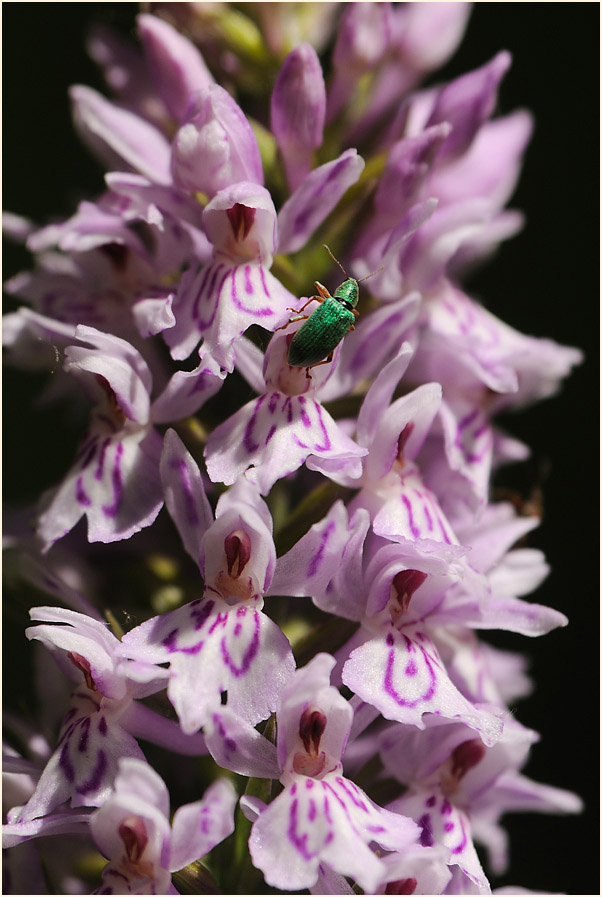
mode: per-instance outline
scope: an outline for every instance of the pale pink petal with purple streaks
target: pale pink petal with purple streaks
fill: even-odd
[[[423,714],[432,713],[448,719],[459,720],[478,731],[485,744],[492,744],[500,737],[502,727],[501,721],[490,713],[476,709],[452,684],[434,643],[422,630],[413,627],[399,632],[391,628],[386,628],[352,652],[343,669],[343,682],[365,701],[376,707],[387,718],[424,729]]]
[[[319,780],[301,776],[265,809],[254,824],[249,841],[249,846],[254,864],[262,870],[267,883],[273,886],[298,891],[310,887],[317,881],[319,866],[322,862],[337,872],[354,877],[366,893],[374,893],[376,885],[383,876],[383,868],[377,856],[368,846],[374,840],[388,849],[402,849],[416,841],[419,831],[409,820],[378,808],[350,781],[341,776],[331,775]]]
[[[277,480],[297,470],[308,457],[336,462],[344,472],[347,467],[354,471],[358,460],[367,450],[360,447],[341,432],[332,418],[315,400],[304,396],[286,396],[280,393],[269,393],[246,405],[210,434],[205,452],[208,474],[213,481],[231,484],[250,467],[256,468],[248,475],[263,494],[267,494]]]

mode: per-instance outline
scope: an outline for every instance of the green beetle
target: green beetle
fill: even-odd
[[[340,263],[332,254],[329,248],[323,245],[347,278],[335,291],[334,296],[319,282],[314,282],[319,295],[312,296],[287,324],[297,320],[306,320],[295,334],[290,344],[287,361],[290,366],[305,367],[307,379],[311,379],[310,368],[331,362],[335,348],[347,333],[354,328],[354,323],[359,314],[355,307],[359,299],[359,282],[368,278],[357,279],[349,277]],[[320,301],[320,306],[307,316],[299,314],[314,300]]]

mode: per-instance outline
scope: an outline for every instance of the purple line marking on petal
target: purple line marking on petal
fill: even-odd
[[[267,447],[267,445],[271,440],[277,431],[278,429],[277,425],[272,425],[272,426],[268,432],[268,433],[265,440],[265,444]]]
[[[332,533],[335,529],[335,522],[331,520],[321,535],[319,547],[311,559],[306,573],[307,577],[314,577],[322,561],[327,544]]]
[[[336,779],[337,783],[341,789],[350,799],[356,807],[366,813],[369,813],[369,808],[361,797],[356,795],[360,794],[359,790],[355,784],[349,780],[339,776]]]
[[[436,803],[437,797],[436,799],[436,795],[431,795],[426,801],[426,806],[430,808],[434,807]]]
[[[297,400],[300,410],[300,414],[301,420],[305,427],[308,428],[312,426],[311,418],[309,416],[305,408],[306,402],[307,401],[304,396],[298,396]]]
[[[219,612],[216,616],[214,621],[211,625],[209,629],[209,635],[213,635],[218,627],[223,629],[227,624],[229,615],[227,612],[223,613]]]
[[[309,446],[301,441],[295,433],[293,436],[293,440],[295,444],[299,447],[303,449],[309,449]]]
[[[393,634],[389,632],[386,637],[386,643],[389,647],[390,646],[394,645],[395,641]]]
[[[80,728],[80,736],[78,742],[78,752],[83,753],[87,750],[89,738],[90,721],[91,723],[90,717],[86,717],[82,722]]]
[[[251,418],[246,425],[243,437],[243,444],[246,451],[252,455],[259,449],[259,443],[255,442],[252,437],[252,433],[256,423],[257,418],[263,404],[267,398],[267,394],[264,394],[257,399],[253,410]]]
[[[291,424],[293,420],[293,408],[291,398],[290,396],[284,400],[282,411],[286,411],[286,415],[287,423]]]
[[[427,522],[428,531],[432,532],[434,524],[433,519],[428,508],[428,503],[427,505],[426,500],[423,504],[423,509]]]
[[[441,814],[447,815],[451,814],[453,809],[452,805],[447,798],[444,798],[442,803],[441,810]]]
[[[271,298],[271,296],[266,282],[265,273],[263,265],[260,265],[259,268],[260,277],[262,284],[263,291],[267,298]]]
[[[474,431],[473,436],[475,440],[479,439],[488,432],[490,425],[489,420],[484,420],[480,427],[479,427]]]
[[[243,654],[240,665],[234,663],[231,655],[228,650],[227,641],[225,635],[221,641],[221,646],[222,658],[225,664],[236,678],[247,673],[253,661],[258,653],[260,642],[259,631],[260,633],[260,623],[259,614],[253,610],[254,632],[250,642]]]
[[[417,823],[422,829],[419,840],[421,845],[425,847],[433,846],[434,842],[433,834],[431,824],[430,814],[427,813],[420,817]]]
[[[85,507],[91,506],[91,500],[84,490],[82,482],[83,478],[81,474],[77,479],[76,484],[76,499],[79,504]]]
[[[451,832],[455,828],[455,824],[450,821],[445,823],[444,828],[445,832]]]
[[[227,267],[216,289],[215,282],[223,267],[221,263],[216,269],[211,279],[209,288],[206,292],[207,300],[209,306],[210,314],[208,318],[204,318],[199,314],[199,319],[198,324],[202,332],[210,327],[213,323],[216,316],[219,305],[222,300],[222,293],[227,279],[234,270]]]
[[[290,791],[291,795],[293,796],[296,794],[297,790],[297,785],[296,783],[292,785]]]
[[[416,664],[414,660],[410,660],[406,666],[404,671],[405,675],[412,677],[416,675],[418,671]]]
[[[105,736],[107,735],[108,729],[107,722],[105,716],[101,716],[99,720],[98,729],[100,735]]]
[[[231,287],[231,298],[234,306],[243,312],[251,314],[255,317],[260,317],[273,316],[274,312],[270,305],[259,308],[250,307],[244,304],[239,297],[236,287],[235,278],[235,272],[242,266],[237,266],[233,271]],[[245,270],[246,277],[250,279],[250,266],[246,265]],[[255,292],[252,288],[250,292],[247,288],[247,292],[255,296]]]
[[[305,782],[305,786],[306,790],[311,790],[313,789],[315,784],[313,780],[311,778],[307,778]]]
[[[402,501],[406,508],[408,515],[408,520],[411,532],[415,539],[420,536],[420,531],[414,522],[411,502],[409,500],[405,494],[401,496]]]
[[[314,401],[313,403],[315,407],[324,439],[324,445],[314,445],[314,451],[329,451],[332,449],[332,445],[328,436],[322,415],[322,410],[320,404]]]
[[[184,459],[172,459],[170,463],[171,469],[178,473],[180,478],[180,483],[185,506],[187,519],[191,526],[198,526],[199,520],[193,492],[189,469]]]
[[[100,481],[103,475],[106,452],[111,441],[110,436],[103,441],[103,442],[99,452],[97,465],[94,474],[96,480]]]
[[[334,834],[331,829],[325,837],[323,842],[324,846],[328,845],[330,843],[334,840]]]
[[[250,266],[247,264],[244,269],[245,275],[245,290],[247,294],[253,294],[253,286],[250,274]]]
[[[217,714],[213,714],[213,722],[219,733],[226,748],[230,752],[235,752],[237,749],[237,744],[235,740],[227,736],[226,730],[221,717]]]
[[[170,651],[178,650],[175,645],[176,639],[179,629],[175,628],[170,631],[166,637],[162,640],[161,644],[165,647]]]
[[[123,495],[123,486],[121,470],[120,471],[121,458],[123,454],[123,443],[119,442],[117,446],[112,475],[112,482],[114,497],[114,501],[112,505],[103,505],[102,509],[106,516],[111,517],[116,517],[120,509]]]
[[[280,395],[278,392],[272,392],[269,396],[268,411],[269,409],[270,414],[274,414],[278,406]]]
[[[191,656],[198,654],[203,649],[205,642],[204,638],[192,646],[182,647],[175,649],[182,653]]]
[[[86,782],[76,788],[77,793],[84,795],[96,791],[100,786],[107,770],[108,764],[105,751],[101,749],[98,752],[97,761],[91,776]]]
[[[294,847],[300,854],[304,860],[309,860],[316,856],[318,852],[311,852],[308,848],[307,843],[309,834],[305,833],[300,837],[297,831],[298,827],[298,800],[294,799],[290,805],[289,816],[289,824],[287,832],[287,836]]]
[[[413,645],[411,641],[402,633],[408,651],[414,651],[418,650],[422,653],[424,662],[428,670],[430,678],[430,685],[425,693],[421,696],[412,701],[403,698],[397,691],[393,683],[393,676],[396,658],[396,651],[393,647],[389,652],[383,685],[386,693],[399,705],[414,709],[419,703],[430,701],[433,697],[436,691],[436,677],[431,663],[426,653],[423,648]]]
[[[458,422],[457,428],[456,439],[455,441],[458,446],[461,444],[461,435],[463,431],[473,423],[479,414],[479,410],[475,408],[468,414]]]
[[[211,286],[209,291],[210,295],[213,291],[213,287],[218,273],[222,266],[221,264],[216,265],[210,265],[205,268],[193,305],[191,312],[193,320],[200,318],[200,301],[204,294],[208,278],[211,277]]]
[[[309,821],[312,822],[315,820],[317,813],[317,808],[314,800],[312,798],[309,803],[308,818]]]
[[[194,602],[194,608],[191,603],[189,610],[190,617],[194,622],[194,629],[197,631],[201,629],[212,612],[215,606],[215,602],[211,599],[206,599],[199,607],[198,602]]]
[[[452,544],[453,541],[448,533],[445,525],[439,513],[435,511],[436,517],[438,523],[445,542],[448,544]]]
[[[462,833],[462,840],[459,845],[452,849],[452,854],[456,855],[463,852],[467,844],[468,840],[463,820],[460,818],[459,820]]]
[[[329,791],[340,806],[346,818],[347,823],[355,834],[364,840],[364,827],[362,824],[362,831],[358,831],[357,827],[346,803],[334,788],[326,781],[322,782],[324,789]],[[339,777],[336,777],[335,781],[339,784],[343,780]],[[329,822],[331,822],[329,817]]]
[[[61,751],[59,758],[59,765],[65,777],[69,783],[73,783],[75,776],[75,771],[68,752],[69,746],[69,742],[66,742]]]
[[[240,622],[237,622],[234,628],[234,636],[237,637],[239,636],[242,630],[242,626]]]

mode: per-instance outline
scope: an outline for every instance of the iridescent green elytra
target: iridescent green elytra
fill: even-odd
[[[319,294],[311,297],[299,311],[300,313],[312,300],[317,300],[322,304],[308,316],[299,315],[291,321],[304,317],[308,318],[295,334],[289,346],[288,364],[292,366],[306,367],[306,377],[311,378],[309,369],[314,366],[331,362],[334,350],[348,332],[353,329],[355,320],[360,314],[355,310],[359,297],[359,288],[357,279],[348,277],[335,291],[334,296],[319,282],[314,283]],[[341,268],[340,264],[325,247]]]

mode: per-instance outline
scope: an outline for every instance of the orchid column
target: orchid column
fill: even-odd
[[[136,42],[99,28],[89,46],[107,81],[106,93],[76,84],[70,94],[77,133],[104,168],[104,188],[65,219],[42,227],[8,214],[4,228],[34,254],[34,267],[11,278],[6,288],[17,302],[3,323],[7,362],[16,370],[51,371],[43,400],[81,415],[66,465],[25,513],[6,515],[11,554],[32,594],[26,636],[35,652],[37,713],[6,718],[9,811],[4,833],[11,892],[42,887],[53,893],[284,892],[304,888],[316,893],[491,893],[490,878],[512,867],[503,814],[518,810],[574,814],[581,801],[568,791],[534,781],[522,771],[538,735],[515,719],[515,702],[532,688],[518,642],[567,625],[565,615],[526,598],[550,572],[547,561],[527,540],[539,519],[495,494],[500,469],[527,456],[528,448],[500,426],[499,414],[546,399],[581,360],[581,351],[521,333],[489,311],[466,287],[468,273],[522,227],[522,215],[508,207],[534,123],[530,112],[495,113],[511,57],[505,50],[449,83],[423,89],[420,84],[452,55],[468,23],[469,4],[252,5],[157,4],[137,18]],[[287,349],[318,279],[332,293],[343,278],[321,244],[326,243],[360,285],[359,320],[328,362],[309,371],[288,365]],[[512,651],[495,649],[483,629],[514,633]]]

